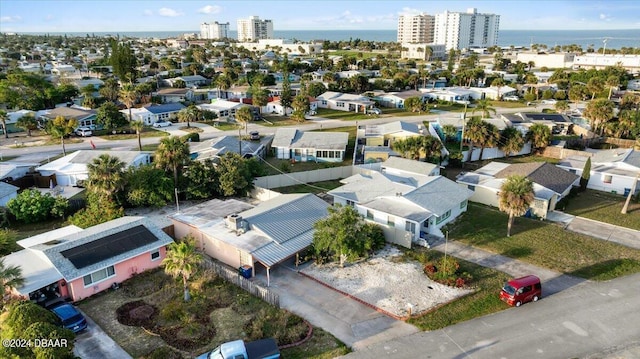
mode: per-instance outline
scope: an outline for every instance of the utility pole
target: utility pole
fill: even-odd
[[[628,195],[624,205],[621,211],[621,214],[627,214],[628,207],[630,203],[631,198],[635,193],[635,191],[637,187],[638,180],[640,180],[640,172],[639,172],[635,179],[633,184]]]

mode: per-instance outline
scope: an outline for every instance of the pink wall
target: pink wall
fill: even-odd
[[[69,282],[66,287],[69,289],[70,295],[73,301],[78,301],[104,290],[109,289],[113,283],[121,283],[134,275],[159,266],[166,255],[166,247],[159,248],[160,253],[160,257],[151,261],[151,253],[156,251],[147,252],[114,265],[115,275],[97,283],[94,283],[86,287],[84,286],[84,282],[82,277]]]

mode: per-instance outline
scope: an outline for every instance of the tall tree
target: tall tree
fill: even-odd
[[[586,87],[591,94],[592,101],[595,97],[597,93],[602,92],[605,86],[605,82],[602,78],[598,77],[592,77],[587,83]]]
[[[445,125],[442,127],[442,131],[445,137],[445,142],[448,142],[455,138],[458,132],[458,130],[455,126],[448,124],[449,125]]]
[[[529,179],[524,176],[518,175],[513,175],[508,177],[501,187],[499,194],[499,209],[508,214],[509,218],[508,217],[507,237],[510,237],[512,226],[515,216],[520,216],[526,213],[534,199],[533,184]]]
[[[178,188],[178,176],[183,166],[190,160],[189,149],[187,144],[177,136],[168,137],[162,138],[158,147],[155,153],[155,162],[157,167],[165,170],[166,171],[172,171],[173,175],[175,188]]]
[[[607,99],[611,99],[613,89],[618,87],[620,84],[620,80],[618,76],[612,75],[606,79],[605,84],[605,85],[609,90]]]
[[[568,109],[569,111],[569,103],[566,101],[557,101],[554,106],[555,106],[555,110],[560,113],[565,113]]]
[[[124,175],[125,163],[117,157],[106,154],[102,154],[87,165],[88,175],[87,188],[92,192],[96,194],[101,198],[114,201],[117,199],[118,194],[124,190],[125,186]]]
[[[410,97],[405,100],[404,107],[412,112],[416,112],[421,113],[424,109],[424,104],[421,99],[421,98],[416,96],[414,97]]]
[[[475,117],[468,121],[464,135],[469,142],[469,149],[468,162],[472,162],[472,156],[475,143],[482,143],[486,134],[485,132],[486,128],[484,125],[484,121]]]
[[[20,267],[16,266],[10,266],[5,264],[4,258],[0,258],[0,283],[2,283],[2,294],[3,296],[15,289],[22,286],[25,282],[25,280],[22,276],[22,271]]]
[[[129,114],[128,120],[131,122],[132,120],[132,114],[131,109],[135,103],[139,95],[135,87],[131,84],[125,84],[120,90],[119,94],[119,98],[122,103],[127,107]]]
[[[420,138],[420,145],[422,150],[425,154],[425,161],[435,160],[439,164],[441,160],[442,143],[440,142],[439,138],[429,135]]]
[[[531,142],[533,148],[540,152],[547,147],[551,139],[551,131],[549,127],[543,124],[533,124],[529,129],[526,135],[526,140]]]
[[[488,99],[483,99],[479,100],[476,106],[472,112],[472,116],[476,111],[481,112],[483,120],[485,118],[489,118],[492,113],[495,114],[497,113],[496,109],[492,107]]]
[[[297,95],[293,100],[292,106],[294,111],[292,115],[294,119],[295,119],[299,122],[305,122],[307,112],[309,112],[310,108],[309,97],[308,99],[307,95],[301,93],[301,94]]]
[[[66,156],[65,138],[72,133],[78,127],[78,123],[76,119],[70,118],[68,119],[62,116],[58,116],[53,120],[48,121],[46,126],[47,132],[52,138],[56,139],[60,139],[64,156]]]
[[[614,111],[615,105],[612,101],[602,98],[589,101],[587,105],[585,110],[584,115],[590,122],[593,131],[600,134],[604,134],[604,124],[605,124],[614,117]]]
[[[131,82],[135,80],[137,61],[130,43],[119,42],[115,39],[110,39],[111,54],[109,61],[113,69],[113,73],[121,80]]]
[[[29,137],[31,137],[32,131],[37,129],[37,121],[32,113],[28,113],[18,119],[15,126],[23,129],[27,131],[28,138]]]
[[[191,296],[190,295],[188,283],[189,279],[197,272],[198,267],[202,260],[202,255],[198,252],[196,250],[193,237],[188,235],[179,242],[171,243],[168,247],[166,256],[163,260],[163,263],[165,272],[175,278],[181,278],[183,283],[184,297],[184,301],[186,302],[190,301]]]
[[[134,121],[130,122],[130,127],[134,130],[135,130],[138,142],[139,147],[139,151],[142,151],[141,136],[141,134],[144,128],[144,122],[140,120],[136,120],[138,121]]]
[[[499,143],[499,149],[504,152],[506,157],[508,157],[521,151],[524,145],[524,139],[522,133],[517,129],[513,127],[508,127],[501,131],[501,137]]]
[[[224,196],[232,196],[236,195],[245,196],[252,185],[253,181],[252,175],[247,165],[246,160],[241,157],[240,154],[230,152],[219,158],[218,164],[215,168],[218,180],[219,188],[218,192]]]
[[[103,86],[101,86],[98,92],[107,100],[114,103],[118,100],[120,93],[120,85],[117,80],[113,78],[110,78],[105,81]]]
[[[248,130],[248,123],[252,120],[253,116],[253,114],[251,108],[247,106],[244,106],[239,109],[235,112],[235,117],[237,121],[245,130],[245,135],[247,134]]]
[[[482,160],[484,149],[488,147],[489,148],[495,147],[498,145],[500,138],[500,132],[494,124],[483,121],[483,128],[482,132],[484,135],[479,142],[481,148],[480,155],[479,159]]]
[[[293,96],[289,77],[290,71],[290,65],[288,60],[286,53],[281,64],[283,80],[281,93],[280,98],[280,103],[284,110],[284,115],[287,116],[287,110],[292,107],[292,102]]]
[[[6,139],[10,137],[8,137],[7,125],[8,115],[7,117],[7,112],[3,110],[0,110],[0,122],[2,125],[3,132]]]
[[[190,123],[196,121],[198,118],[198,109],[195,105],[191,105],[182,109],[178,112],[178,118],[179,122],[186,122],[187,124],[187,128],[190,128]]]
[[[122,114],[117,106],[112,102],[107,101],[102,104],[96,111],[96,123],[102,125],[105,129],[114,130],[120,127],[125,126],[128,122],[124,114]]]
[[[256,81],[251,87],[252,104],[257,107],[260,114],[262,113],[262,108],[267,105],[268,101],[268,91],[262,88],[261,84]]]

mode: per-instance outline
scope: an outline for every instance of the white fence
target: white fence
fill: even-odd
[[[482,154],[482,158],[483,160],[499,158],[504,158],[505,156],[504,152],[495,147],[493,148],[485,148]],[[531,153],[532,150],[531,145],[528,141],[524,145],[521,151],[515,154],[511,154],[510,156],[515,156],[527,154]],[[478,161],[480,156],[481,148],[477,147],[474,147],[471,161]],[[469,151],[467,150],[462,152],[463,156],[462,162],[468,162]]]

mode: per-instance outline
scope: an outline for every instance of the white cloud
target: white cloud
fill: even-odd
[[[197,13],[209,14],[217,14],[221,12],[222,11],[222,7],[217,5],[208,5],[198,9]]]
[[[19,16],[2,16],[4,17],[0,17],[0,23],[8,23],[17,22],[23,19]]]
[[[607,21],[611,21],[611,19],[610,15],[609,15],[602,13],[599,15],[599,19]]]
[[[401,11],[398,12],[398,15],[417,15],[422,13],[425,12],[418,9],[406,7],[403,7]]]
[[[168,17],[175,17],[182,16],[185,14],[183,13],[170,8],[163,7],[158,10],[158,14],[161,16]]]

